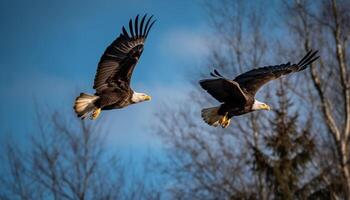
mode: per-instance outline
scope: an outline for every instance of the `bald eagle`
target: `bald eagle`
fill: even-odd
[[[119,109],[135,103],[146,101],[152,98],[144,93],[140,93],[133,91],[130,87],[130,82],[133,71],[144,49],[144,44],[151,28],[156,21],[152,19],[153,15],[147,19],[147,15],[144,15],[139,24],[139,15],[137,15],[133,23],[131,18],[129,22],[129,34],[123,25],[122,32],[107,48],[100,59],[94,81],[94,85],[93,87],[97,92],[93,95],[82,93],[76,99],[74,109],[78,117],[84,119],[91,112],[91,119],[96,119],[102,110]]]
[[[268,66],[254,69],[239,75],[233,80],[226,79],[215,69],[214,73],[210,73],[214,78],[210,79],[200,80],[199,85],[217,100],[222,103],[220,106],[202,109],[201,115],[205,122],[210,125],[215,127],[219,125],[225,129],[230,123],[231,117],[245,114],[257,110],[270,110],[270,106],[255,99],[256,92],[265,84],[270,81],[278,78],[289,73],[302,71],[308,67],[314,61],[320,57],[316,56],[317,52],[309,51],[299,62],[298,64],[292,64],[288,63],[274,66]]]

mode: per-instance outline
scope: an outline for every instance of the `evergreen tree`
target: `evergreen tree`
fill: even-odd
[[[297,112],[290,114],[293,104],[287,95],[282,83],[280,87],[277,92],[278,99],[279,99],[277,108],[273,110],[274,116],[270,123],[273,127],[273,133],[264,135],[263,144],[261,147],[253,147],[255,161],[254,162],[254,171],[263,175],[268,186],[272,192],[274,199],[282,199],[286,200],[300,198],[304,198],[309,195],[301,194],[301,181],[308,163],[310,162],[315,151],[314,142],[310,134],[310,125],[308,125],[302,129],[298,128],[298,120],[299,116]]]

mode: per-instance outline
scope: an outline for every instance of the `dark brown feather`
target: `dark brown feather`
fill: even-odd
[[[247,101],[247,97],[241,89],[239,85],[234,81],[228,80],[223,78],[220,78],[216,79],[208,79],[202,80],[199,82],[202,88],[204,89],[216,99],[220,102],[234,102],[238,104],[243,104]]]
[[[143,51],[144,44],[148,33],[154,22],[154,20],[148,28],[148,26],[153,16],[150,17],[147,22],[145,29],[143,25],[147,15],[143,15],[140,26],[139,25],[138,15],[136,18],[134,24],[131,18],[129,24],[129,34],[124,26],[122,28],[122,32],[118,38],[113,41],[111,45],[107,47],[99,62],[97,72],[95,77],[94,84],[93,88],[96,89],[96,93],[99,94],[105,90],[110,88],[114,88],[119,85],[123,82],[123,86],[129,88],[132,73]]]
[[[314,61],[320,57],[318,56],[315,57],[318,51],[313,52],[309,51],[301,60],[298,64],[292,64],[288,63],[274,66],[263,67],[251,70],[240,75],[233,80],[236,81],[244,91],[250,95],[255,96],[256,92],[265,84],[270,81],[278,78],[289,73],[301,71],[307,68]]]
[[[125,90],[121,88],[117,89],[110,88],[105,90],[101,93],[99,95],[100,98],[95,102],[95,106],[102,108],[102,110],[107,110],[119,108],[122,108],[131,104],[132,103],[131,101],[132,91],[130,90]]]

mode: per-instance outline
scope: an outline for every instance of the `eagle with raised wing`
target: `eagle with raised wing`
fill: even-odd
[[[156,20],[152,20],[153,15],[147,19],[147,15],[144,15],[139,23],[139,15],[137,15],[134,21],[130,18],[129,25],[129,33],[123,25],[122,29],[122,33],[106,49],[99,62],[93,88],[97,91],[94,95],[82,93],[77,97],[74,105],[74,109],[78,117],[83,119],[90,114],[91,119],[96,119],[102,110],[120,109],[129,105],[145,101],[150,100],[151,96],[133,91],[130,87],[130,82],[133,71],[144,49],[144,45],[147,37]]]
[[[230,123],[231,117],[241,115],[258,110],[270,110],[270,106],[255,99],[256,92],[265,84],[270,81],[293,72],[298,72],[304,70],[313,62],[320,57],[316,56],[317,52],[309,51],[299,62],[298,64],[293,64],[289,63],[273,66],[268,66],[254,69],[239,75],[233,80],[226,79],[216,70],[210,75],[215,78],[202,80],[199,83],[203,89],[204,89],[212,96],[222,104],[216,107],[206,108],[202,110],[201,114],[205,122],[212,126],[216,126],[221,125],[221,127],[226,128]]]

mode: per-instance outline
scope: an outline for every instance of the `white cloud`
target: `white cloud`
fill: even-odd
[[[191,58],[200,58],[206,56],[209,52],[208,45],[209,47],[210,37],[202,32],[204,31],[197,31],[197,29],[193,30],[186,29],[174,29],[168,31],[163,35],[161,48],[162,52],[171,53],[174,57]]]

